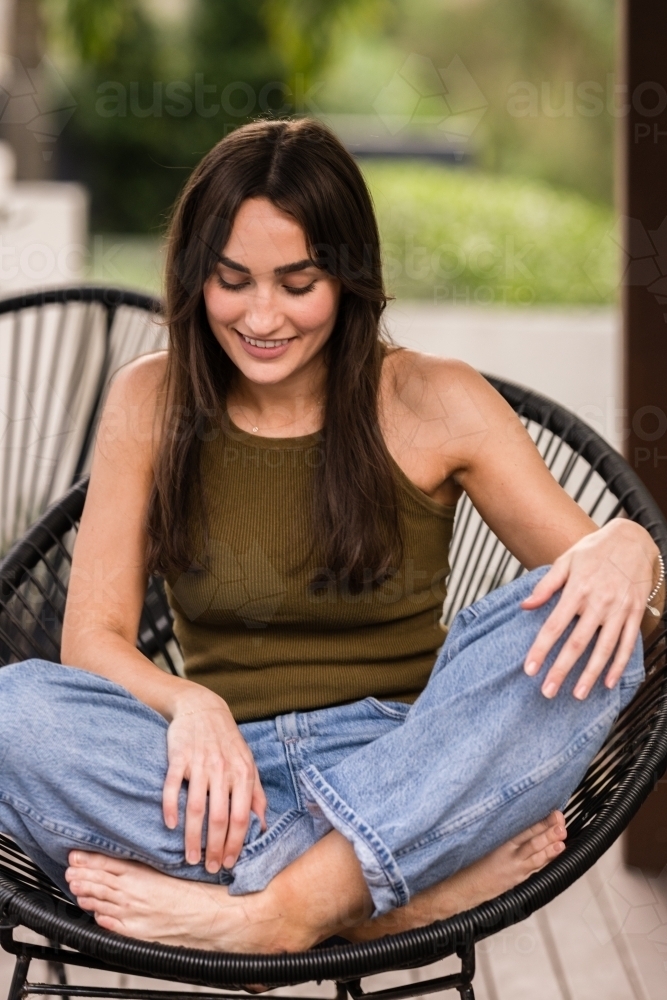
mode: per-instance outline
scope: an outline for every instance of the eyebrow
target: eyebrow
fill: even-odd
[[[275,276],[281,276],[285,274],[301,271],[310,267],[318,267],[317,263],[311,259],[307,258],[300,261],[280,266],[274,269]],[[220,263],[229,268],[247,274],[251,274],[250,269],[243,265],[228,258],[221,254],[217,254]]]

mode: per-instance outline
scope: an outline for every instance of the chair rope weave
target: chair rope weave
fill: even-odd
[[[7,838],[0,838],[0,910],[8,921],[0,937],[5,948],[20,954],[142,974],[220,988],[238,988],[242,983],[288,984],[325,979],[337,980],[341,997],[346,991],[356,1000],[366,995],[389,1000],[455,987],[463,997],[473,998],[474,943],[526,917],[567,888],[601,857],[626,826],[667,766],[667,637],[664,618],[645,647],[646,682],[620,718],[567,806],[568,850],[516,888],[471,910],[432,925],[362,944],[327,943],[302,954],[244,955],[171,947],[134,940],[106,932],[69,901]],[[519,386],[489,376],[489,380],[520,416],[557,481],[600,526],[615,516],[626,516],[645,526],[667,559],[667,525],[657,506],[629,466],[597,433],[561,406]],[[58,660],[72,548],[87,489],[87,477],[70,488],[12,548],[0,568],[0,666],[33,657]],[[451,573],[443,617],[448,623],[458,610],[524,571],[475,511],[467,497],[461,498],[451,548]],[[150,578],[136,645],[163,668],[179,673],[181,660],[161,579]],[[362,992],[360,978],[379,972],[427,965],[455,952],[464,960],[461,974],[369,994]],[[11,924],[20,923],[77,952],[20,946],[11,939]],[[138,996],[134,993],[105,990],[99,996]],[[83,996],[79,987],[69,992]]]
[[[90,467],[92,447],[108,381],[119,366],[138,355],[166,346],[166,330],[160,322],[161,303],[148,295],[121,289],[91,286],[60,288],[29,293],[0,301],[0,557],[42,512]]]

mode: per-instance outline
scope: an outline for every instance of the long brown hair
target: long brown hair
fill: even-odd
[[[189,500],[203,497],[199,461],[203,427],[223,415],[226,397],[237,370],[212,333],[206,315],[202,290],[228,240],[238,208],[248,198],[264,196],[301,225],[314,261],[341,281],[341,297],[334,328],[325,348],[327,372],[322,462],[317,467],[313,502],[314,538],[322,540],[325,572],[355,592],[379,583],[399,565],[402,549],[394,476],[378,420],[378,396],[385,345],[379,323],[387,301],[382,280],[379,237],[370,196],[357,164],[330,130],[314,119],[292,121],[258,121],[235,130],[216,145],[195,168],[175,208],[170,228],[167,266],[166,305],[169,340],[161,442],[154,466],[155,477],[147,512],[147,571],[165,574],[192,567],[194,560],[188,526]],[[201,522],[207,535],[205,509],[200,509]]]

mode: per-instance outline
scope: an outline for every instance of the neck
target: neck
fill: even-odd
[[[296,373],[279,383],[267,384],[252,382],[239,372],[227,398],[227,409],[232,420],[244,429],[260,433],[264,436],[299,436],[315,432],[322,428],[326,385],[326,369],[321,363],[317,369]]]

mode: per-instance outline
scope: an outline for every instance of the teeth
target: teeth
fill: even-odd
[[[283,346],[289,343],[289,339],[264,341],[252,339],[243,335],[242,335],[245,342],[253,346],[261,348],[273,348]]]

